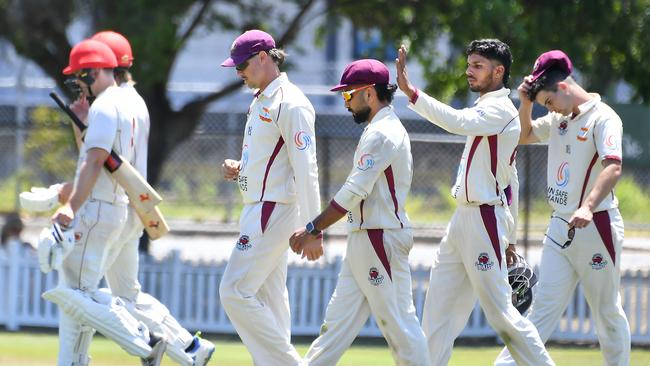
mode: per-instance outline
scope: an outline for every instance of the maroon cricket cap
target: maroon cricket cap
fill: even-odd
[[[564,52],[560,50],[551,50],[540,55],[535,62],[532,74],[532,81],[536,80],[540,77],[548,70],[551,68],[557,68],[566,73],[570,75],[572,72],[572,63],[568,56]]]
[[[230,57],[225,60],[221,65],[223,67],[233,67],[246,61],[247,59],[261,51],[266,51],[275,48],[275,42],[271,35],[261,30],[249,30],[237,37],[233,43],[230,50]]]
[[[382,62],[372,59],[362,59],[350,63],[345,69],[341,77],[340,83],[331,89],[329,91],[338,91],[352,85],[365,84],[389,84],[389,70]]]

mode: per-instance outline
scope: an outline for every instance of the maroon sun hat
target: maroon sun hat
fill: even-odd
[[[221,65],[223,67],[233,67],[246,61],[247,59],[261,51],[267,51],[276,47],[275,42],[271,35],[261,30],[254,29],[245,32],[235,39],[230,50],[230,57],[225,60]]]
[[[558,68],[564,72],[570,75],[573,68],[572,63],[568,56],[561,50],[551,50],[540,55],[535,62],[532,74],[532,81],[536,80],[540,77],[548,70],[553,67],[554,68]]]
[[[329,90],[332,91],[339,91],[352,85],[367,84],[389,84],[389,69],[381,62],[374,59],[362,59],[350,63],[345,69],[341,77],[340,83]]]

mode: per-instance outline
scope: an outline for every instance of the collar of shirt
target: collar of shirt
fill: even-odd
[[[393,107],[392,105],[388,105],[384,107],[383,107],[379,110],[377,112],[370,122],[369,125],[376,121],[383,119],[393,111]]]
[[[578,106],[579,112],[578,114],[572,117],[572,119],[576,119],[581,116],[585,113],[587,112],[595,106],[601,101],[601,98],[599,94],[595,93],[589,93],[589,95],[593,97],[589,100],[583,103]]]
[[[287,74],[283,72],[275,79],[263,90],[257,92],[256,95],[257,96],[263,95],[264,97],[269,98],[271,97],[276,93],[283,83],[287,82],[288,80]]]
[[[97,93],[96,98],[98,98],[103,95],[108,94],[110,94],[110,92],[108,93],[105,92],[110,91],[112,91],[111,90],[119,88],[119,87],[115,85],[111,85],[98,94]]]
[[[488,98],[497,97],[508,96],[510,93],[510,89],[503,87],[502,88],[491,92],[486,93],[479,97],[474,103],[474,105],[475,105]]]

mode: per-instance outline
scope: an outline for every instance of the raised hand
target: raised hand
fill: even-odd
[[[529,75],[524,78],[522,82],[517,89],[519,95],[519,99],[521,104],[532,104],[533,101],[530,100],[528,94],[532,84],[532,75]]]
[[[398,86],[407,96],[411,100],[417,89],[411,84],[408,77],[408,73],[406,65],[406,57],[407,51],[405,45],[401,45],[398,51],[398,57],[396,60],[396,66],[397,82]]]

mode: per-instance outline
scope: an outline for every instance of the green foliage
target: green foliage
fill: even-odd
[[[410,194],[408,195],[405,209],[412,223],[418,226],[446,225],[453,213],[456,207],[455,199],[449,193],[449,187],[444,184],[438,184],[437,189],[438,193],[434,195]]]
[[[629,176],[626,176],[620,179],[615,189],[615,193],[619,201],[619,208],[624,221],[628,222],[647,223],[650,216],[650,195],[648,192],[647,188],[645,189],[636,183],[633,178]]]
[[[13,176],[6,179],[0,181],[0,213],[7,213],[15,211],[17,207],[17,194],[19,191],[17,185],[17,176]]]
[[[465,61],[464,48],[471,40],[479,38],[498,38],[510,45],[514,59],[511,87],[517,87],[516,82],[531,72],[533,62],[540,53],[550,49],[562,49],[571,57],[575,67],[583,77],[586,88],[606,94],[621,78],[633,86],[638,101],[650,102],[650,64],[644,61],[650,57],[650,43],[646,40],[650,30],[650,0],[613,0],[575,1],[553,0],[548,1],[496,0],[480,2],[466,0],[440,1],[411,0],[398,2],[379,1],[338,0],[336,13],[350,19],[358,27],[382,30],[385,39],[406,40],[410,43],[411,60],[418,60],[424,66],[428,92],[447,100],[452,94],[463,95],[469,90],[463,76]],[[450,54],[444,57],[434,52],[437,41],[450,42]],[[392,11],[378,11],[383,5]]]
[[[25,143],[25,153],[26,163],[30,168],[24,177],[30,185],[48,185],[72,179],[75,171],[77,151],[75,147],[74,136],[71,128],[62,122],[62,115],[57,110],[46,107],[37,107],[31,113],[30,119],[33,125],[30,130],[30,134]]]
[[[226,80],[222,88],[206,95],[198,96],[175,110],[167,95],[168,82],[173,67],[180,52],[197,33],[219,30],[245,30],[256,28],[268,30],[274,35],[278,46],[286,46],[295,39],[316,0],[285,0],[280,3],[272,0],[235,0],[224,2],[209,0],[169,0],[165,1],[149,0],[78,1],[74,0],[40,0],[0,2],[0,38],[11,43],[19,54],[31,60],[56,81],[61,90],[71,96],[64,86],[65,77],[60,71],[67,65],[71,44],[68,35],[74,20],[83,19],[82,25],[89,24],[89,29],[84,29],[85,34],[74,34],[74,40],[88,37],[99,30],[112,29],[124,34],[130,41],[134,54],[135,61],[132,69],[139,92],[147,103],[152,122],[150,132],[148,178],[152,184],[156,185],[165,161],[175,148],[192,134],[205,110],[210,103],[241,88],[241,81],[233,77],[230,81]],[[229,52],[230,43],[214,46],[224,55]]]

